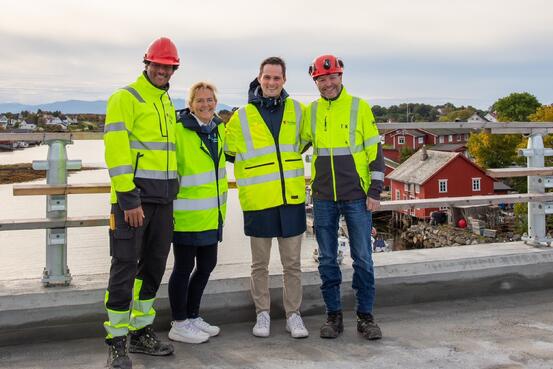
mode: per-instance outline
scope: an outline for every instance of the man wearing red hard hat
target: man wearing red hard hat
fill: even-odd
[[[357,331],[370,340],[382,338],[382,334],[372,315],[375,295],[375,286],[371,243],[372,211],[379,209],[385,169],[379,134],[370,106],[361,98],[349,95],[342,83],[344,63],[334,55],[323,55],[316,58],[308,69],[322,97],[306,106],[301,137],[303,141],[312,142],[313,152],[311,178],[315,234],[318,243],[319,271],[322,283],[321,289],[327,312],[327,319],[319,331],[322,338],[337,338],[344,329],[340,296],[341,274],[337,260],[338,236],[337,232],[340,215],[344,216],[347,225],[351,255],[353,259],[353,277],[352,286],[356,293],[357,307]]]
[[[112,258],[108,286],[105,297],[105,304],[109,320],[103,323],[107,333],[108,368],[128,369],[133,367],[127,352],[161,356],[170,355],[173,351],[172,345],[159,341],[152,328],[155,312],[153,305],[164,272],[172,238],[173,224],[173,202],[178,191],[177,167],[175,145],[175,109],[168,94],[170,79],[180,62],[175,44],[168,38],[162,37],[152,42],[144,56],[145,69],[135,82],[116,91],[108,100],[104,133],[105,158],[111,181],[110,252]]]

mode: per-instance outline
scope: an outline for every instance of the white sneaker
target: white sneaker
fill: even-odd
[[[309,332],[306,328],[300,315],[294,313],[286,320],[286,328],[287,332],[290,332],[293,338],[304,338],[309,336]]]
[[[192,323],[190,319],[186,319],[188,320],[178,322],[174,321],[168,335],[169,339],[180,342],[196,344],[205,342],[209,340],[209,334],[201,330]]]
[[[220,333],[220,328],[217,326],[210,325],[210,324],[206,322],[200,317],[193,319],[189,319],[193,325],[195,325],[197,328],[206,333],[211,337],[216,336]]]
[[[268,312],[264,311],[257,315],[257,321],[255,325],[252,330],[253,335],[259,337],[268,337],[270,334],[270,317]]]

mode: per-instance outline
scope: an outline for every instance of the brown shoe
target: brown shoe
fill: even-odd
[[[342,333],[344,328],[343,323],[343,316],[341,311],[333,313],[327,313],[327,319],[325,323],[320,330],[320,338],[336,338]]]
[[[380,328],[374,321],[372,314],[367,314],[357,313],[357,329],[366,339],[371,340],[376,340],[382,338],[382,333]]]

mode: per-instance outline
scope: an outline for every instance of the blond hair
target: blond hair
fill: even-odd
[[[212,84],[204,81],[200,81],[192,85],[189,90],[188,105],[191,109],[191,105],[194,100],[196,96],[198,91],[203,88],[207,89],[211,91],[212,91],[215,101],[216,102],[217,102],[217,98],[216,94],[217,90],[215,86]]]

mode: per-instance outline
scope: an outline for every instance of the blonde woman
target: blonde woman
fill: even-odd
[[[224,142],[225,130],[223,122],[215,113],[217,102],[215,87],[207,82],[198,82],[190,88],[188,108],[177,112],[176,144],[178,173],[180,180],[180,189],[174,204],[174,221],[173,249],[175,262],[169,283],[169,295],[173,318],[172,327],[168,335],[171,340],[189,343],[201,343],[219,334],[220,329],[207,323],[200,317],[199,308],[204,289],[217,262],[217,254],[218,242],[222,241],[222,230],[226,211],[227,181],[225,166]]]

